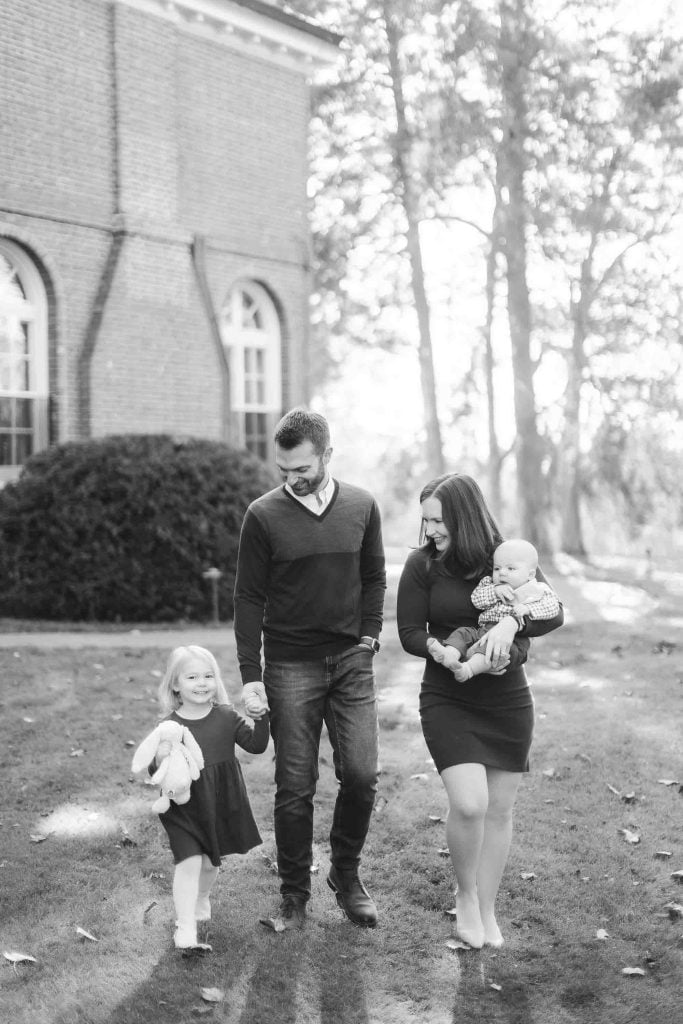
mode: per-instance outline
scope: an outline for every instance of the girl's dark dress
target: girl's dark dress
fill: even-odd
[[[235,743],[249,753],[263,753],[267,747],[269,738],[268,715],[255,722],[253,727],[231,707],[215,705],[206,717],[196,720],[182,718],[174,712],[168,718],[189,728],[202,751],[205,763],[198,779],[192,783],[189,803],[181,805],[171,804],[169,810],[159,816],[168,836],[175,863],[202,853],[207,855],[214,866],[220,866],[220,857],[234,853],[244,853],[262,842],[250,806],[240,766],[235,754]]]
[[[447,573],[438,560],[430,559],[423,548],[409,554],[399,583],[397,611],[398,632],[406,652],[427,659],[420,695],[420,713],[425,739],[438,771],[457,764],[476,763],[512,772],[529,771],[529,755],[534,721],[533,700],[522,664],[500,676],[481,673],[464,683],[458,683],[451,672],[428,656],[426,642],[430,636],[443,642],[457,626],[476,626],[479,612],[471,602],[471,595],[478,581]],[[516,640],[520,646],[529,645],[525,638],[545,634],[563,624],[563,614],[561,610],[555,618],[543,621],[526,619],[524,628],[517,633]],[[540,571],[537,578],[546,581]]]

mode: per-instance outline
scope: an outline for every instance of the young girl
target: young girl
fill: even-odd
[[[172,802],[169,810],[159,816],[168,836],[174,860],[173,898],[176,914],[175,946],[179,949],[211,950],[209,945],[197,942],[197,922],[211,919],[209,895],[218,875],[221,857],[233,853],[244,853],[262,842],[252,814],[240,766],[235,756],[235,743],[248,752],[261,753],[266,750],[269,738],[269,721],[264,711],[252,725],[238,714],[231,705],[214,656],[204,648],[192,645],[172,650],[159,690],[159,700],[166,718],[178,722],[190,730],[202,751],[204,762],[199,778],[192,783],[190,801],[179,806]],[[159,764],[170,751],[170,744],[161,743],[155,760]]]

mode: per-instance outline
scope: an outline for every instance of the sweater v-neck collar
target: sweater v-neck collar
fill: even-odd
[[[333,478],[334,489],[332,494],[328,503],[322,512],[318,514],[309,508],[300,501],[283,486],[282,491],[286,497],[290,501],[314,521],[322,521],[325,519],[335,503],[339,492],[339,482]]]

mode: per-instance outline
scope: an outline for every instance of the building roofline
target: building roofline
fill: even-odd
[[[264,0],[100,0],[104,2],[127,6],[174,23],[179,30],[220,43],[245,55],[259,57],[309,76],[311,70],[335,63],[339,56],[339,46],[343,37],[299,15]]]
[[[301,15],[289,11],[262,0],[229,0],[227,1],[249,9],[259,14],[270,18],[312,35],[333,45],[337,46],[343,41],[343,36],[314,23]]]

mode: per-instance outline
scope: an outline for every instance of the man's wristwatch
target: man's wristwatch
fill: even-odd
[[[368,636],[362,636],[360,639],[360,644],[369,647],[375,654],[379,652],[380,648],[380,642],[376,639],[372,637]]]

